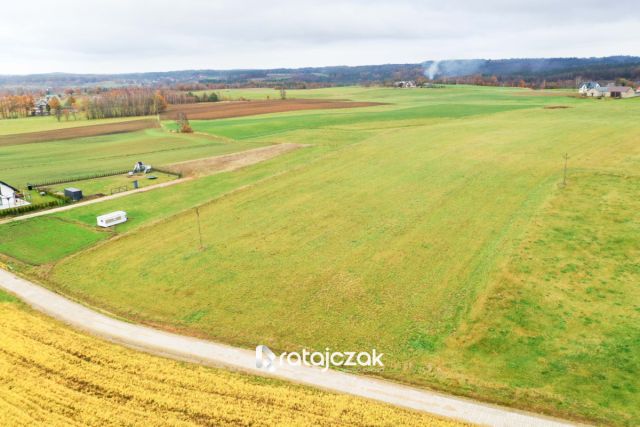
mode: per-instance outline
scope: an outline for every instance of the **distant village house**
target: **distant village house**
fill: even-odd
[[[51,114],[50,102],[54,97],[60,101],[60,97],[58,95],[48,94],[47,95],[37,100],[34,105],[31,112],[31,116],[46,116]]]
[[[401,88],[413,88],[417,87],[415,81],[409,80],[411,81],[398,81],[394,82],[394,87]]]
[[[612,84],[605,86],[601,86],[596,82],[587,82],[582,84],[578,91],[582,96],[602,98],[606,97],[617,98],[628,98],[636,96],[636,92],[632,87],[626,86],[616,86]]]

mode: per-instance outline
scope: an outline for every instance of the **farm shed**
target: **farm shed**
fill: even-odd
[[[82,190],[73,187],[69,187],[64,189],[64,194],[65,196],[73,201],[78,201],[82,199],[83,197]]]
[[[4,182],[0,181],[0,209],[3,209],[29,205],[30,203],[22,199],[20,195],[19,190],[12,186]]]
[[[607,88],[610,95],[609,96],[613,98],[625,98],[634,97],[636,94],[632,87],[622,86],[611,86]]]
[[[106,214],[97,217],[97,225],[104,228],[112,226],[118,224],[123,223],[127,221],[127,213],[124,211],[117,211]]]

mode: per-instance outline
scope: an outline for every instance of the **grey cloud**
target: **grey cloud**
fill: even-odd
[[[552,56],[596,56],[616,54],[640,54],[640,15],[635,12],[635,1],[604,2],[599,0],[569,1],[536,0],[434,1],[405,0],[391,1],[343,0],[309,1],[277,0],[273,1],[185,0],[178,1],[100,0],[90,2],[75,0],[32,0],[28,2],[9,2],[3,5],[0,17],[0,74],[52,71],[93,72],[141,71],[192,68],[246,68],[398,62],[421,62],[428,59]]]

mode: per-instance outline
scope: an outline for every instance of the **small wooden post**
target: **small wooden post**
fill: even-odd
[[[567,186],[566,185],[567,177],[567,171],[568,157],[569,159],[568,153],[565,153],[564,157],[563,155],[564,161],[564,166],[563,183],[563,187]]]
[[[199,208],[197,207],[196,206],[195,211],[197,219],[197,225],[199,237],[200,247],[201,250],[204,249],[202,237],[200,219]]]

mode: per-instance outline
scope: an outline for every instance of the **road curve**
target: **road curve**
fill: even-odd
[[[279,366],[272,374],[256,367],[255,352],[182,335],[165,332],[153,328],[120,321],[95,311],[0,268],[0,288],[12,293],[37,310],[78,329],[128,347],[156,355],[218,367],[224,367],[264,376],[271,376],[332,391],[345,393],[415,410],[477,424],[497,426],[561,426],[576,425],[564,421],[506,408],[401,385],[390,382],[331,370],[324,372],[316,368],[297,366]]]

